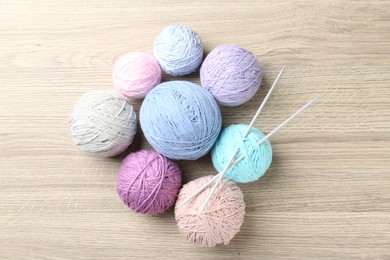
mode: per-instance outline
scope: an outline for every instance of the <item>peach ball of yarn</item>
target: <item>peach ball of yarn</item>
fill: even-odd
[[[244,220],[245,210],[245,204],[242,191],[234,182],[224,178],[219,185],[201,215],[198,216],[198,213],[214,184],[212,184],[197,196],[186,204],[179,208],[178,207],[182,202],[196,191],[209,180],[212,176],[207,176],[195,180],[188,183],[181,189],[176,203],[175,216],[180,232],[189,240],[194,243],[202,246],[213,247],[219,244],[228,244],[233,237],[238,233]]]
[[[117,91],[126,96],[132,98],[144,98],[149,91],[161,82],[162,72],[161,74],[161,69],[156,59],[151,55],[140,52],[131,52],[121,57],[115,64],[113,72],[113,77],[114,85]]]

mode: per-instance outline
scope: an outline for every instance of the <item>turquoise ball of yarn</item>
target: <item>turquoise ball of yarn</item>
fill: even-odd
[[[227,171],[225,177],[226,177],[236,182],[246,183],[256,181],[261,177],[270,166],[272,161],[272,148],[270,142],[267,140],[260,145],[258,143],[265,135],[256,128],[252,128],[242,144],[242,139],[249,125],[241,124],[236,125],[231,125],[223,130],[217,140],[213,148],[211,153],[213,165],[218,172],[222,171],[225,167],[237,146],[240,146],[240,149],[236,156],[236,159],[243,155],[246,156],[239,163]]]
[[[172,25],[163,29],[156,38],[154,42],[153,52],[163,71],[172,76],[183,76],[192,73],[198,69],[203,59],[203,46],[198,34],[189,28],[181,25]]]
[[[160,153],[169,158],[174,159],[195,160],[207,154],[214,144],[220,132],[222,121],[220,110],[216,102],[210,93],[203,88],[193,83],[185,81],[170,81],[158,85],[147,94],[141,106],[140,113],[140,124],[146,138],[153,148]]]

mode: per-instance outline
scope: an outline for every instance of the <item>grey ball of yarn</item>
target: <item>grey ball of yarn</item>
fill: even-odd
[[[128,102],[124,96],[113,91],[90,91],[83,95],[75,107],[72,115],[69,121],[69,128],[74,142],[80,149],[96,156],[105,157],[109,157],[117,155],[124,151],[132,142],[137,129],[136,115],[132,105]]]

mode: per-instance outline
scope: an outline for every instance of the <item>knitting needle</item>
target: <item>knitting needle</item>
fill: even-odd
[[[243,136],[243,142],[245,138],[246,138],[254,124],[257,118],[265,106],[266,103],[274,90],[282,75],[285,69],[285,66],[283,66],[277,77],[274,82],[267,94],[253,118],[251,122]],[[215,177],[220,175],[219,174],[217,175],[206,183],[197,191],[181,203],[177,208],[181,207],[187,203],[205,189],[216,179]],[[226,165],[225,168],[221,173],[224,171],[226,172],[229,168],[230,164],[232,163],[234,158],[238,152],[241,145],[237,146],[231,157],[229,161]]]
[[[264,137],[258,142],[258,145],[260,145],[266,141],[267,140],[281,128],[284,126],[295,117],[301,113],[308,107],[313,104],[316,100],[320,98],[320,96],[318,96],[310,101],[300,109],[288,118],[282,123],[277,127],[274,129]],[[237,164],[243,159],[246,157],[243,155],[241,155],[241,156],[237,158],[231,166],[230,168],[234,167]]]
[[[316,101],[320,96],[317,96],[317,97],[308,102],[308,103],[301,108],[283,122],[258,142],[259,146],[260,145],[267,140],[274,134],[283,127],[287,124],[298,115],[301,113]],[[225,169],[218,174],[219,176],[217,181],[214,185],[213,189],[210,192],[207,198],[199,212],[198,215],[200,215],[203,211],[211,197],[213,193],[219,184],[226,172]],[[234,162],[231,166],[232,167],[241,161],[246,156],[242,155],[235,161]]]

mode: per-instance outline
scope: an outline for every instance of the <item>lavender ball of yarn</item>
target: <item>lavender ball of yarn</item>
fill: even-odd
[[[154,55],[160,64],[164,72],[172,76],[181,76],[189,74],[197,70],[202,61],[203,55],[203,47],[198,34],[189,28],[181,25],[172,25],[163,29],[156,38],[154,42]]]
[[[233,45],[222,45],[212,50],[209,54],[208,54],[201,67],[200,74],[201,85],[210,92],[219,103],[226,106],[238,106],[250,100],[256,93],[261,83],[262,77],[262,68],[255,55],[243,48]]]
[[[218,105],[208,91],[193,83],[185,81],[169,81],[161,84],[157,86],[148,93],[141,106],[140,113],[140,124],[146,138],[156,151],[172,159],[196,160],[208,153],[218,136],[221,129],[221,114]]]
[[[240,162],[228,170],[225,176],[226,177],[236,182],[244,183],[256,181],[262,176],[270,166],[272,161],[272,148],[270,142],[267,140],[263,143],[259,145],[258,143],[265,136],[262,132],[253,127],[242,143],[242,137],[245,133],[249,125],[241,124],[237,125],[231,125],[223,130],[217,140],[211,152],[212,161],[215,168],[218,172],[222,171],[225,167],[237,146],[241,147],[236,157],[245,156]]]
[[[126,100],[124,96],[113,91],[93,91],[85,93],[76,105],[69,121],[69,128],[75,144],[81,149],[93,155],[104,157],[109,157],[114,156],[124,151],[131,144],[136,131],[136,115],[132,105]]]
[[[121,200],[130,208],[137,212],[152,215],[162,213],[172,206],[175,202],[181,185],[181,172],[178,165],[165,157],[154,151],[141,150],[141,151],[129,154],[121,163],[117,185],[117,192]]]

